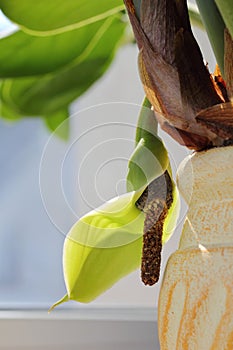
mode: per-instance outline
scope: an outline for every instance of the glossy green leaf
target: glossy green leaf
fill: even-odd
[[[226,26],[228,29],[233,39],[233,5],[232,0],[215,0],[216,3],[224,21]]]
[[[69,118],[68,120],[69,114],[67,109],[65,110],[60,110],[56,113],[48,116],[45,116],[44,119],[45,124],[49,131],[54,132],[59,137],[64,140],[67,140],[69,136]],[[8,106],[1,102],[0,103],[0,118],[6,119],[7,121],[11,122],[15,122],[24,117],[23,115],[19,114],[18,114]]]
[[[52,36],[42,37],[38,37],[19,31],[1,39],[0,40],[0,78],[19,77],[45,74],[55,71],[72,62],[75,58],[79,57],[88,46],[94,36],[103,25],[103,21],[100,21],[75,30]]]
[[[198,6],[203,22],[206,28],[207,33],[211,43],[214,53],[222,74],[224,74],[224,33],[225,25],[220,13],[216,5],[216,0],[197,0],[196,2]]]
[[[18,113],[31,116],[48,115],[56,112],[67,107],[71,102],[85,92],[96,80],[102,76],[110,64],[114,56],[115,51],[121,40],[125,29],[125,25],[120,18],[115,16],[103,21],[99,29],[95,34],[83,52],[73,61],[67,66],[57,73],[45,75],[41,77],[6,79],[3,83],[1,89],[1,97],[3,102]]]
[[[69,113],[67,109],[63,110],[59,110],[57,113],[49,115],[44,117],[45,124],[50,131],[53,132],[62,139],[64,140],[68,140],[69,136]]]
[[[29,0],[0,0],[0,8],[6,16],[14,22],[22,26],[23,29],[38,35],[49,35],[61,32],[72,30],[108,17],[108,16],[118,12],[124,8],[121,0],[103,0],[99,1],[87,0],[66,0],[68,1],[60,0],[39,0],[35,1]]]
[[[127,178],[127,186],[128,190],[137,190],[147,185],[154,179],[162,175],[169,166],[169,160],[167,151],[162,141],[157,134],[157,122],[154,113],[151,109],[151,105],[147,99],[145,99],[139,118],[136,133],[136,147],[130,159],[128,167],[129,167]]]

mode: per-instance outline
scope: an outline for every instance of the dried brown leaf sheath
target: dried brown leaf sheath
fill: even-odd
[[[225,48],[224,61],[225,77],[227,88],[227,90],[229,98],[233,97],[233,41],[231,36],[228,30],[226,28],[225,30]]]
[[[137,43],[140,51],[139,58],[139,67],[141,79],[147,96],[153,106],[155,111],[158,112],[157,118],[161,126],[179,142],[190,148],[198,150],[223,143],[223,140],[210,130],[196,121],[196,114],[202,110],[225,101],[221,93],[220,89],[216,89],[214,82],[205,65],[199,48],[192,33],[188,13],[186,1],[182,0],[142,0],[140,20],[137,18],[132,0],[124,0],[134,32]]]
[[[217,135],[225,140],[233,140],[233,104],[232,102],[228,102],[211,107],[200,112],[197,116],[197,120],[200,124],[205,126],[208,128]]]
[[[232,144],[233,140],[233,102],[229,102],[228,97],[233,98],[233,41],[231,36],[228,30],[226,28],[225,33],[225,55],[224,59],[225,75],[225,81],[224,81],[217,66],[215,74],[215,80],[220,88],[225,99],[226,103],[218,104],[203,110],[198,113],[196,117],[197,122],[202,126],[206,127],[214,133],[220,138],[224,139],[224,145]]]
[[[167,171],[163,175],[156,179],[151,183],[149,185],[137,202],[136,206],[145,213],[144,230],[141,269],[141,276],[142,280],[145,285],[153,285],[159,280],[161,260],[163,226],[169,209],[173,201],[172,190],[172,182]]]

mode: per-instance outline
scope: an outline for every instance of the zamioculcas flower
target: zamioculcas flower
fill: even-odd
[[[63,262],[64,276],[67,289],[67,294],[50,309],[61,303],[70,300],[74,300],[85,303],[94,299],[121,278],[139,267],[142,261],[142,278],[146,284],[152,284],[156,282],[159,276],[161,245],[168,240],[174,229],[179,208],[179,204],[175,186],[170,176],[171,172],[167,152],[162,142],[157,135],[157,125],[153,111],[149,108],[143,107],[139,119],[136,137],[136,148],[129,162],[128,183],[128,193],[113,199],[82,217],[71,229],[65,240],[63,255]],[[142,248],[144,242],[149,239],[150,241],[145,243],[149,249],[146,253]],[[157,235],[151,240],[151,238],[156,231]],[[149,263],[142,259],[143,255]],[[150,266],[156,261],[155,267]],[[147,100],[145,106],[149,105]]]
[[[233,138],[232,111],[232,103],[229,98],[233,95],[232,80],[232,62],[225,60],[224,80],[218,68],[214,76],[210,74],[191,30],[186,0],[166,0],[124,0],[139,49],[139,68],[141,78],[147,97],[138,122],[135,150],[129,162],[128,183],[128,193],[112,200],[81,218],[73,227],[67,236],[64,244],[63,263],[67,294],[51,308],[69,299],[84,302],[91,301],[121,278],[141,265],[141,275],[143,283],[151,285],[159,280],[162,243],[167,241],[175,226],[178,208],[178,201],[175,186],[171,178],[171,171],[167,152],[162,142],[157,135],[157,119],[163,129],[180,143],[194,150],[199,150],[231,143]],[[231,35],[225,30],[225,50],[233,51]]]

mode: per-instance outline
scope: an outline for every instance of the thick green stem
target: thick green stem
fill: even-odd
[[[135,142],[136,140],[136,147],[141,138],[144,138],[145,134],[146,133],[150,132],[155,135],[157,135],[158,128],[158,124],[153,111],[151,108],[152,106],[149,100],[148,100],[146,96],[143,101],[141,110],[139,116],[137,126]]]

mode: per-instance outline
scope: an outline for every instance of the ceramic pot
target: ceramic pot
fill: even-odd
[[[189,206],[178,249],[169,259],[164,276],[159,299],[158,325],[161,350],[233,350],[233,344],[233,147],[229,146],[196,153],[184,160],[178,170],[177,180],[180,192]]]

